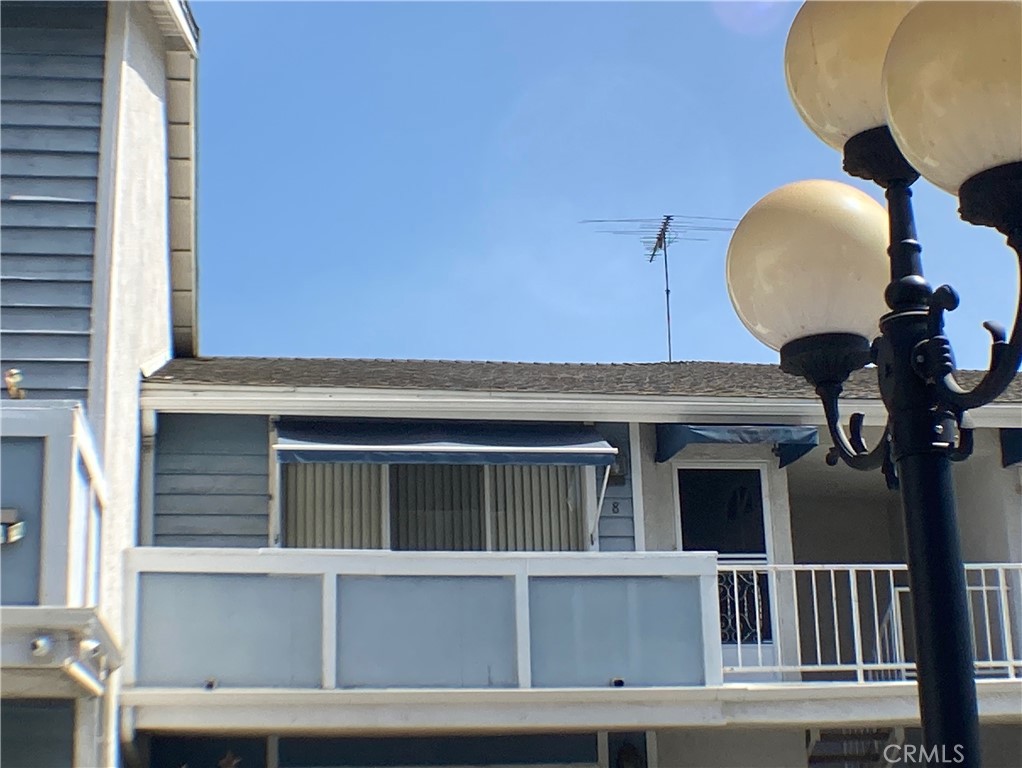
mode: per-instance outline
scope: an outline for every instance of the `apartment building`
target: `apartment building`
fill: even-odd
[[[809,386],[771,366],[718,363],[590,365],[436,361],[216,358],[198,356],[194,200],[196,29],[185,4],[172,0],[129,3],[3,3],[2,363],[9,383],[2,410],[2,756],[3,765],[203,767],[452,766],[867,768],[899,764],[919,739],[910,603],[900,502],[879,474],[827,466],[825,417]],[[998,401],[973,413],[975,453],[955,474],[977,657],[976,672],[986,765],[1016,766],[1022,744],[1022,379]],[[885,416],[870,370],[852,375],[843,406],[882,426]]]
[[[5,765],[117,765],[119,717],[116,696],[123,647],[122,551],[136,542],[140,378],[173,356],[194,353],[194,86],[196,30],[184,4],[169,2],[4,2],[0,11],[2,126],[0,352],[7,385],[2,406],[2,648],[2,760]]]

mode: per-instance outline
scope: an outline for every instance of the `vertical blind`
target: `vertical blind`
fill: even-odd
[[[537,466],[506,465],[493,467],[494,477],[493,488],[494,504],[493,548],[498,551],[581,551],[586,549],[584,518],[581,488],[581,473],[578,467],[557,465]]]
[[[486,551],[488,547],[496,551],[585,551],[587,547],[582,486],[584,474],[579,467],[559,465],[495,465],[397,464],[388,468],[375,464],[339,463],[285,464],[284,469],[284,542],[286,547],[375,549],[388,547],[410,551]],[[383,541],[383,514],[389,514],[390,541]],[[389,482],[390,509],[384,510],[383,484]],[[490,499],[486,491],[485,473],[490,473]],[[487,541],[487,510],[491,516]]]
[[[473,465],[417,464],[399,464],[391,467],[391,515],[392,547],[397,550],[442,551],[486,551],[483,466]]]
[[[384,546],[382,534],[382,468],[377,464],[323,463],[319,464],[290,464],[284,466],[285,543],[286,547],[353,549],[378,549]]]

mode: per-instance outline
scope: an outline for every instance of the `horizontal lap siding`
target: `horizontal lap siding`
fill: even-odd
[[[635,550],[634,521],[632,498],[631,459],[630,452],[629,425],[624,423],[604,423],[595,425],[598,431],[619,450],[623,465],[630,469],[625,476],[609,483],[606,490],[598,524],[599,547],[601,551],[631,551]],[[597,494],[602,486],[604,471],[602,467],[597,469]]]
[[[160,414],[158,424],[155,461],[154,539],[157,546],[265,547],[268,540],[268,495],[269,491],[268,418],[259,416]]]
[[[0,243],[3,249],[0,270],[0,365],[21,369],[29,397],[86,398],[88,386],[93,268],[106,17],[103,3],[48,3],[5,3],[0,38],[0,66],[2,106],[0,110]]]

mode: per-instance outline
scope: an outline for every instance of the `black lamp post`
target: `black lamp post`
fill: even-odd
[[[790,29],[785,55],[788,88],[803,119],[825,142],[843,151],[845,171],[885,188],[887,215],[863,193],[835,182],[799,182],[776,190],[755,205],[738,226],[728,252],[728,289],[740,318],[757,337],[780,352],[782,371],[806,377],[821,399],[834,445],[826,460],[864,470],[883,468],[891,487],[900,487],[904,510],[915,633],[919,699],[926,754],[934,764],[950,761],[967,768],[981,766],[972,636],[950,465],[969,456],[973,445],[966,412],[991,402],[1010,384],[1022,360],[1022,294],[1010,339],[999,325],[985,323],[993,339],[990,368],[973,391],[964,391],[955,380],[952,350],[943,330],[943,312],[957,308],[958,297],[948,285],[932,290],[924,278],[911,204],[911,186],[921,175],[959,198],[962,219],[1000,230],[1022,261],[1022,1],[1004,2],[807,2]],[[848,435],[840,424],[838,399],[848,375],[873,361],[888,419],[881,443],[869,450],[862,437],[863,415],[853,414]],[[886,257],[878,251],[877,238],[887,239]],[[876,309],[881,295],[887,307]]]

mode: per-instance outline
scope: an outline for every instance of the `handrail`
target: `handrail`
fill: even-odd
[[[905,564],[717,564],[721,591],[722,642],[734,650],[726,653],[725,678],[786,679],[791,675],[821,674],[828,679],[853,679],[859,681],[905,679],[915,674],[911,629],[911,614],[904,601],[912,596]],[[1022,675],[1022,563],[969,563],[965,567],[973,626],[977,674],[1015,678]],[[771,616],[759,611],[760,603],[770,604]]]

